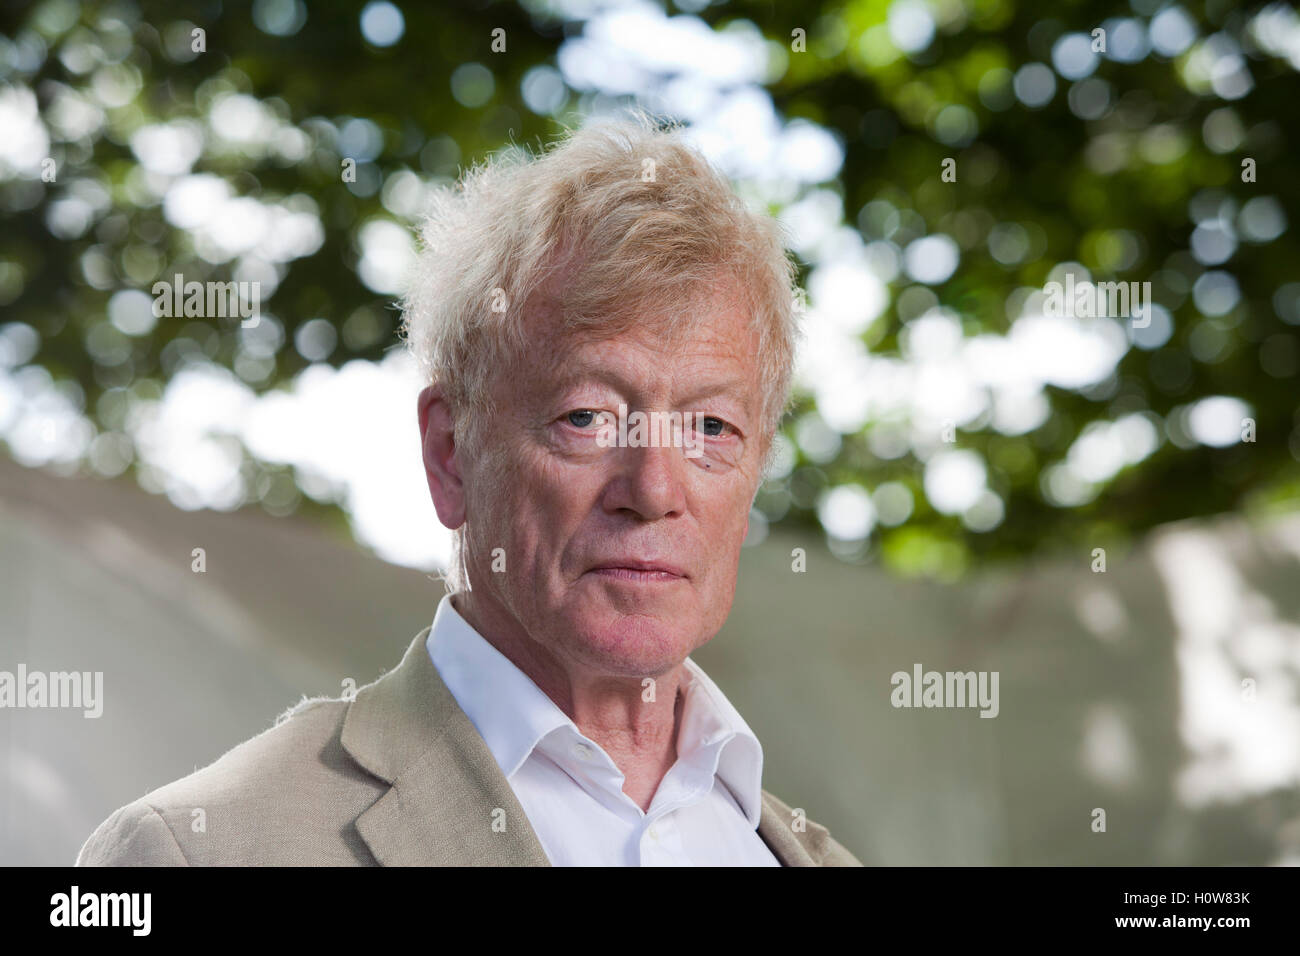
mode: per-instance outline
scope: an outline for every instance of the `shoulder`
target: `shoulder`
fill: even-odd
[[[807,818],[802,809],[792,807],[765,789],[763,795],[765,801],[786,825],[790,825],[796,839],[819,866],[830,867],[842,866],[859,867],[863,866],[862,862],[831,836],[827,828]]]
[[[359,838],[339,840],[340,832],[382,792],[384,786],[356,765],[342,748],[339,735],[350,702],[335,698],[307,698],[280,716],[272,727],[232,749],[211,764],[148,794],[117,810],[94,831],[79,853],[77,865],[239,865],[311,860],[322,864],[364,862],[368,854]]]

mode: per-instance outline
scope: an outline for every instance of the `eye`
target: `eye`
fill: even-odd
[[[705,416],[702,421],[702,429],[707,436],[712,437],[720,437],[729,426],[726,422],[721,419],[710,416]]]
[[[588,427],[596,421],[596,412],[589,410],[578,410],[570,412],[566,417],[568,421],[576,427],[584,429]]]

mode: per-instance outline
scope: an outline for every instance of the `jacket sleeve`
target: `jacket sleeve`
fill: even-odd
[[[76,862],[76,866],[189,866],[188,862],[170,827],[159,813],[147,803],[139,801],[118,809],[94,831],[80,850]]]

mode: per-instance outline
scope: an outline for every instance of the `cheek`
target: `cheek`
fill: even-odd
[[[521,484],[515,491],[522,497],[520,507],[528,510],[537,524],[553,532],[562,532],[575,526],[591,507],[599,487],[598,469],[592,465],[578,466],[544,455],[529,456],[520,474]]]
[[[537,526],[536,499],[528,494],[529,482],[528,468],[520,466],[519,459],[512,448],[496,447],[487,452],[467,480],[470,489],[468,514],[469,536],[475,551],[485,561],[494,557],[494,548],[504,549],[507,568],[525,570],[530,563],[535,544],[540,535]]]
[[[498,479],[483,501],[494,515],[494,523],[512,543],[511,554],[518,553],[518,566],[538,571],[559,558],[597,501],[600,488],[598,470],[592,467],[575,467],[540,453],[525,452],[498,473]]]
[[[704,588],[711,606],[719,602],[728,605],[734,592],[737,569],[744,539],[751,497],[746,488],[729,489],[726,495],[713,496],[701,503],[701,543],[708,555]]]
[[[754,491],[749,483],[738,481],[710,496],[704,503],[704,522],[709,531],[709,540],[715,542],[718,548],[727,552],[738,551],[747,531],[747,522]]]

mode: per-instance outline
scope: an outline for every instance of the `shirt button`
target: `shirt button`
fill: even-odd
[[[651,839],[657,842],[659,838],[659,834],[655,826],[651,825],[648,829],[647,832]]]
[[[584,744],[579,743],[574,746],[574,753],[579,759],[586,760],[590,759],[592,754],[591,748]]]

